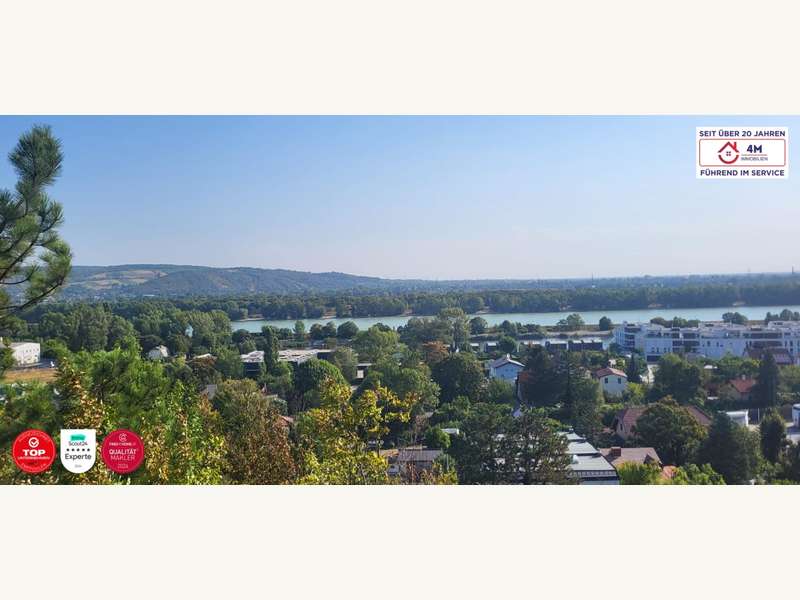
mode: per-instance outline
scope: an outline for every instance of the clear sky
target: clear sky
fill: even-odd
[[[800,264],[797,233],[800,216],[799,173],[784,180],[752,181],[695,180],[695,126],[785,126],[798,132],[799,117],[70,117],[0,117],[0,151],[4,156],[31,123],[49,123],[64,144],[64,173],[50,193],[65,206],[64,238],[72,245],[76,265],[163,263],[280,268],[405,278],[535,278],[762,271],[787,271]],[[12,187],[15,179],[7,160],[0,165],[0,187]]]

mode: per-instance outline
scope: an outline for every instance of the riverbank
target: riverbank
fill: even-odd
[[[751,320],[763,320],[767,312],[779,312],[785,308],[794,311],[800,311],[800,305],[761,305],[757,306],[727,306],[707,308],[658,308],[606,311],[584,311],[525,313],[484,313],[469,315],[469,317],[480,316],[491,326],[498,325],[507,320],[514,323],[554,326],[562,319],[573,312],[579,314],[588,325],[596,325],[601,317],[606,316],[616,324],[624,321],[633,322],[647,322],[656,317],[668,319],[675,317],[705,321],[720,321],[724,312],[738,312]],[[372,317],[342,318],[338,317],[311,319],[301,319],[307,330],[315,323],[324,324],[332,322],[337,326],[348,321],[353,321],[362,330],[379,323],[395,328],[405,325],[410,318],[423,316],[406,314],[386,317]],[[244,319],[232,322],[232,328],[258,332],[264,324],[279,328],[294,328],[295,320]]]

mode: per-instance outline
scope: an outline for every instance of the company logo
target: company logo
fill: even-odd
[[[701,179],[788,179],[789,161],[789,133],[787,127],[744,127],[696,127],[695,138],[695,163],[696,177]]]
[[[129,430],[115,430],[106,436],[102,445],[102,457],[104,462],[109,469],[120,474],[124,474],[132,472],[139,468],[144,458],[144,444],[137,434]]]
[[[63,466],[69,471],[73,473],[83,473],[88,471],[95,464],[96,458],[96,433],[94,429],[77,430],[73,429],[61,429],[60,452],[60,456]]]
[[[12,446],[12,457],[17,467],[28,473],[40,473],[49,469],[55,458],[55,445],[51,437],[43,431],[32,429],[23,432],[16,438]]]
[[[718,154],[719,160],[726,164],[734,164],[739,158],[739,152],[737,146],[737,142],[728,141],[719,149]]]

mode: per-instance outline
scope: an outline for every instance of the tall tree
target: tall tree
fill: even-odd
[[[779,382],[780,376],[778,367],[772,352],[765,352],[761,360],[757,377],[757,383],[753,393],[760,408],[768,408],[777,406],[779,404],[778,395]]]
[[[641,376],[639,370],[639,363],[636,354],[632,354],[630,359],[627,364],[626,375],[629,383],[637,383],[637,384],[642,382]]]
[[[690,363],[685,359],[675,354],[668,354],[660,358],[653,386],[651,390],[651,397],[655,400],[668,396],[673,397],[678,403],[683,404],[694,402],[704,396],[701,389],[702,377],[701,369],[695,364]]]
[[[767,412],[759,425],[759,432],[762,452],[764,457],[770,462],[775,463],[778,461],[787,443],[786,428],[784,421],[777,410],[773,408]]]
[[[288,427],[274,406],[270,404],[252,380],[236,380],[220,383],[213,399],[213,406],[221,413],[226,442],[227,460],[226,476],[233,482],[247,484],[281,484],[291,482],[295,475],[295,468],[288,436]]]
[[[635,427],[636,439],[640,445],[654,447],[659,455],[666,464],[682,465],[692,460],[706,436],[706,431],[691,415],[686,409],[679,405],[672,398],[668,397],[649,406],[638,420]]]
[[[268,373],[273,373],[278,362],[278,357],[279,343],[275,329],[271,326],[266,325],[262,327],[262,336],[263,344],[262,349],[264,353],[265,366]]]
[[[390,394],[387,389],[370,390],[351,400],[349,386],[328,381],[320,391],[320,406],[307,411],[297,418],[297,427],[301,475],[298,483],[315,484],[383,484],[388,482],[387,461],[376,452],[369,449],[369,442],[379,442],[387,428],[387,419],[391,418],[382,407],[394,403],[394,397],[384,401]]]
[[[486,382],[481,365],[472,353],[459,352],[451,355],[434,365],[432,371],[433,379],[440,386],[442,402],[448,402],[459,396],[465,396],[474,402],[478,401],[482,396]]]
[[[760,457],[759,435],[735,423],[724,413],[717,413],[700,451],[701,462],[710,464],[715,471],[722,475],[727,484],[744,484],[757,477]]]
[[[13,315],[42,301],[63,285],[71,267],[71,253],[68,245],[59,237],[58,230],[63,221],[62,206],[50,198],[45,191],[60,176],[63,159],[60,141],[55,138],[48,126],[35,126],[23,135],[8,157],[18,178],[14,191],[0,189],[0,299],[0,325],[8,321]],[[22,287],[21,294],[8,291]]]
[[[501,448],[504,482],[509,483],[520,482],[527,485],[534,484],[566,484],[572,481],[569,477],[570,456],[567,452],[568,444],[567,438],[558,432],[558,424],[547,417],[543,409],[526,409],[516,418],[512,419],[501,442]]]
[[[483,484],[502,483],[504,480],[501,467],[501,437],[509,428],[511,420],[511,410],[509,406],[479,403],[467,408],[466,415],[460,424],[461,434],[451,439],[451,447],[449,452],[455,458],[459,481],[464,483]]]

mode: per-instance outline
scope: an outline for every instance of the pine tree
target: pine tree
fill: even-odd
[[[759,407],[764,408],[776,407],[778,403],[779,370],[773,354],[769,352],[765,352],[760,364],[757,379],[757,384],[754,391]]]
[[[629,362],[627,366],[626,375],[629,383],[641,383],[641,375],[640,377],[638,362],[635,354],[632,354]]]
[[[8,156],[18,178],[14,191],[0,188],[0,293],[0,324],[7,322],[13,315],[42,301],[63,284],[71,268],[71,253],[68,245],[60,239],[57,230],[64,220],[61,205],[48,197],[44,190],[53,184],[60,173],[63,159],[60,142],[53,136],[49,127],[36,126],[20,137],[18,144]]]

